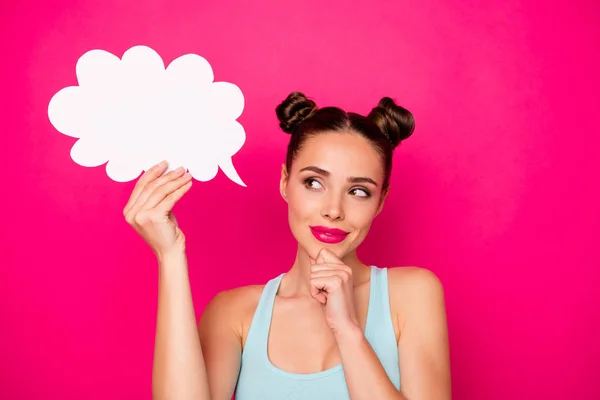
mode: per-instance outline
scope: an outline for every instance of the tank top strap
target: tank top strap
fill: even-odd
[[[388,279],[388,272],[387,268],[379,268],[375,266],[371,266],[371,275],[370,298],[368,314],[367,318],[368,318],[367,330],[381,332],[382,328],[386,330],[392,329],[393,333],[393,324],[391,314]]]
[[[391,320],[391,313],[389,292],[388,273],[388,268],[371,267],[373,272],[372,277],[374,280],[374,299],[373,299],[375,308],[380,317]]]
[[[271,321],[274,302],[281,280],[286,273],[283,273],[278,276],[268,281],[263,289],[248,332],[242,355],[242,358],[253,356],[263,357],[263,353],[266,352]]]
[[[371,283],[370,306],[368,312],[368,322],[365,329],[365,335],[369,341],[373,349],[382,363],[389,377],[396,387],[400,388],[399,369],[399,361],[396,338],[394,328],[391,312],[388,279],[388,269],[372,266]]]

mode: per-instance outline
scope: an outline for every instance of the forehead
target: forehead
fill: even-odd
[[[324,169],[332,173],[347,176],[369,176],[374,179],[379,179],[383,174],[383,164],[380,156],[367,139],[355,133],[347,132],[327,132],[310,137],[304,143],[294,162],[295,171],[310,165]]]

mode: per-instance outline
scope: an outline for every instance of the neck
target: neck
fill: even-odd
[[[278,294],[285,297],[310,297],[310,286],[309,279],[311,266],[308,253],[302,248],[299,245],[293,267],[286,273],[280,285]],[[341,259],[344,264],[352,269],[353,285],[356,286],[368,281],[370,277],[370,268],[359,260],[355,250]]]

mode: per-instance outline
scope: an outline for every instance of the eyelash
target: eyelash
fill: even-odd
[[[357,188],[350,189],[352,190],[350,191],[356,190],[360,190],[364,192],[365,194],[365,196],[356,196],[358,197],[367,198],[371,197],[371,194],[367,189],[359,187]],[[304,180],[304,185],[309,189],[315,189],[311,187],[310,188],[310,183],[314,181],[320,184],[321,183],[317,180],[313,178],[308,178]]]

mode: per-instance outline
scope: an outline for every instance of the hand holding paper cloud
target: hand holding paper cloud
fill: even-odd
[[[48,115],[51,123],[61,133],[79,139],[71,149],[71,157],[79,166],[94,167],[106,163],[107,176],[116,181],[123,182],[132,180],[161,160],[167,160],[169,164],[168,172],[180,166],[187,168],[193,177],[200,181],[208,181],[215,177],[220,167],[227,177],[239,185],[246,186],[233,166],[231,157],[240,150],[245,141],[245,130],[236,119],[241,115],[244,105],[244,95],[236,85],[226,82],[214,82],[213,71],[207,60],[197,54],[187,54],[176,59],[165,69],[161,57],[147,46],[136,46],[125,52],[122,59],[104,50],[92,50],[82,55],[75,66],[79,86],[66,87],[55,94],[49,102]]]
[[[182,167],[165,174],[167,165],[161,163],[149,169],[137,182],[127,204],[123,211],[126,220],[149,245],[157,257],[161,258],[168,254],[185,252],[185,236],[181,230],[172,211],[175,205],[192,186],[191,176],[185,173]]]

